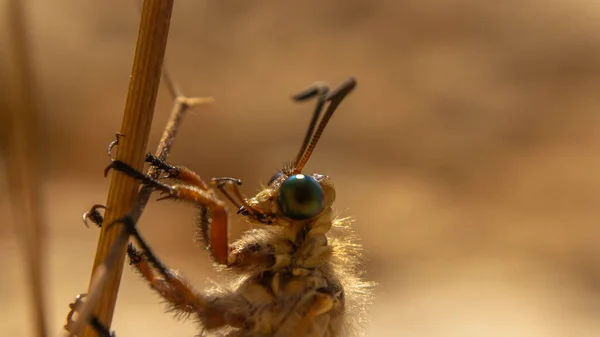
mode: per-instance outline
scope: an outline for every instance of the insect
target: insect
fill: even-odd
[[[336,195],[332,179],[319,173],[305,174],[303,170],[331,117],[345,97],[357,87],[355,79],[349,78],[332,91],[323,83],[318,83],[292,97],[299,102],[316,98],[317,103],[304,140],[294,161],[287,163],[272,176],[260,192],[248,199],[239,190],[240,180],[227,177],[213,178],[208,185],[196,173],[185,167],[172,165],[148,154],[145,160],[162,173],[161,179],[154,179],[117,160],[113,160],[108,168],[121,171],[164,195],[160,199],[171,199],[189,202],[199,209],[197,228],[199,240],[207,249],[219,269],[234,276],[230,285],[215,286],[202,292],[197,292],[183,276],[166,267],[157,257],[139,233],[130,217],[120,219],[137,245],[129,244],[127,252],[131,266],[168,304],[169,310],[180,316],[197,320],[204,335],[226,336],[321,337],[350,336],[360,333],[374,284],[363,279],[362,247],[356,240],[349,218],[338,218],[332,208]],[[217,196],[217,191],[221,192],[232,205],[254,226],[231,244],[228,243],[228,221],[227,204]],[[93,327],[103,334],[108,334],[96,321]],[[96,217],[93,221],[101,225],[101,220]],[[96,215],[97,204],[91,213]],[[164,183],[165,179],[175,183]]]

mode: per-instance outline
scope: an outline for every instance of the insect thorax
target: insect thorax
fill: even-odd
[[[252,240],[263,244],[247,244],[245,249],[267,249],[273,253],[272,267],[264,269],[247,270],[250,274],[235,292],[247,301],[251,312],[255,312],[254,323],[251,330],[259,335],[268,335],[273,331],[290,333],[281,336],[293,335],[293,329],[298,326],[299,320],[319,296],[323,296],[331,300],[331,309],[329,314],[322,318],[330,320],[328,325],[311,322],[326,329],[338,329],[337,325],[342,324],[342,315],[344,307],[344,291],[331,269],[330,260],[332,249],[326,236],[332,224],[332,214],[330,207],[318,217],[308,221],[295,221],[286,226],[269,226],[249,231],[242,241]],[[332,331],[321,336],[331,336]]]

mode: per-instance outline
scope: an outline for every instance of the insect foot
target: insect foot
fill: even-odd
[[[104,172],[104,175],[107,176],[109,171],[112,169],[122,172],[131,177],[141,181],[145,185],[149,186],[160,192],[164,194],[168,194],[168,196],[160,199],[159,200],[175,197],[177,193],[171,186],[162,183],[145,174],[138,171],[129,165],[123,162],[118,160],[114,160],[107,166]]]
[[[149,163],[153,167],[158,170],[165,174],[160,177],[163,179],[176,179],[179,177],[179,173],[178,168],[174,166],[167,163],[166,161],[162,160],[153,154],[148,152],[146,155],[145,161]]]
[[[108,147],[107,148],[107,153],[110,158],[113,159],[112,154],[112,149],[119,144],[119,141],[120,137],[124,137],[124,135],[120,133],[116,132],[118,133],[115,133],[115,139],[109,143]]]
[[[70,310],[66,318],[66,324],[64,327],[64,329],[74,336],[76,332],[72,330],[75,327],[76,321],[74,318],[75,314],[78,314],[83,307],[84,303],[83,299],[88,295],[86,294],[78,294],[75,299],[74,302],[70,303],[69,306]],[[97,317],[92,315],[89,320],[88,324],[95,330],[100,337],[116,337],[115,333],[111,333],[109,329],[100,322]]]
[[[98,210],[99,209],[107,209],[107,207],[103,205],[97,204],[92,206],[90,210],[86,212],[82,215],[83,223],[84,221],[85,226],[89,228],[88,220],[95,224],[98,228],[102,228],[103,219],[104,221],[103,216]]]

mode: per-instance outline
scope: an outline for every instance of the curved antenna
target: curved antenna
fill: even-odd
[[[316,111],[312,121],[308,131],[312,131],[316,122],[316,117],[318,117],[323,106],[326,102],[330,102],[316,130],[312,136],[310,142],[307,146],[303,146],[304,150],[302,156],[299,155],[299,159],[295,163],[294,173],[296,174],[300,173],[310,157],[320,138],[328,122],[339,105],[348,94],[355,88],[357,83],[355,79],[351,77],[342,83],[332,92],[324,95],[319,98]],[[313,89],[308,97],[314,97],[318,92],[313,88]],[[308,139],[308,133],[305,141]]]
[[[304,101],[313,98],[314,96],[318,96],[318,101],[316,106],[308,129],[302,144],[297,155],[293,165],[296,167],[305,151],[309,143],[322,110],[326,102],[325,98],[329,91],[330,90],[327,84],[323,82],[317,82],[312,86],[301,92],[291,97],[296,101]]]

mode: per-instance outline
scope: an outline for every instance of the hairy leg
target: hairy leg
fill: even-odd
[[[111,168],[120,171],[134,178],[139,180],[144,184],[150,186],[167,196],[160,199],[173,199],[189,202],[201,208],[205,208],[209,212],[211,217],[209,238],[210,244],[209,249],[215,261],[221,264],[227,264],[228,252],[228,218],[225,203],[216,197],[213,191],[209,189],[205,190],[196,186],[181,184],[169,185],[158,181],[147,175],[137,171],[127,164],[123,162],[115,160],[105,169],[105,175]]]
[[[239,315],[230,313],[225,306],[220,305],[223,301],[207,298],[193,289],[185,279],[168,268],[161,262],[138,232],[130,216],[117,220],[125,225],[130,235],[136,242],[139,246],[141,250],[137,250],[131,244],[128,248],[128,254],[130,258],[130,262],[134,267],[147,281],[152,289],[156,290],[171,306],[173,310],[182,315],[196,314],[206,329],[212,329],[228,325],[234,327],[240,327],[245,323],[246,318]]]
[[[166,174],[162,178],[173,179],[179,181],[188,185],[196,187],[203,190],[209,190],[208,185],[202,180],[198,174],[188,168],[184,166],[177,166],[169,164],[167,162],[160,159],[151,153],[147,153],[145,161],[149,163],[154,167],[160,170]]]

